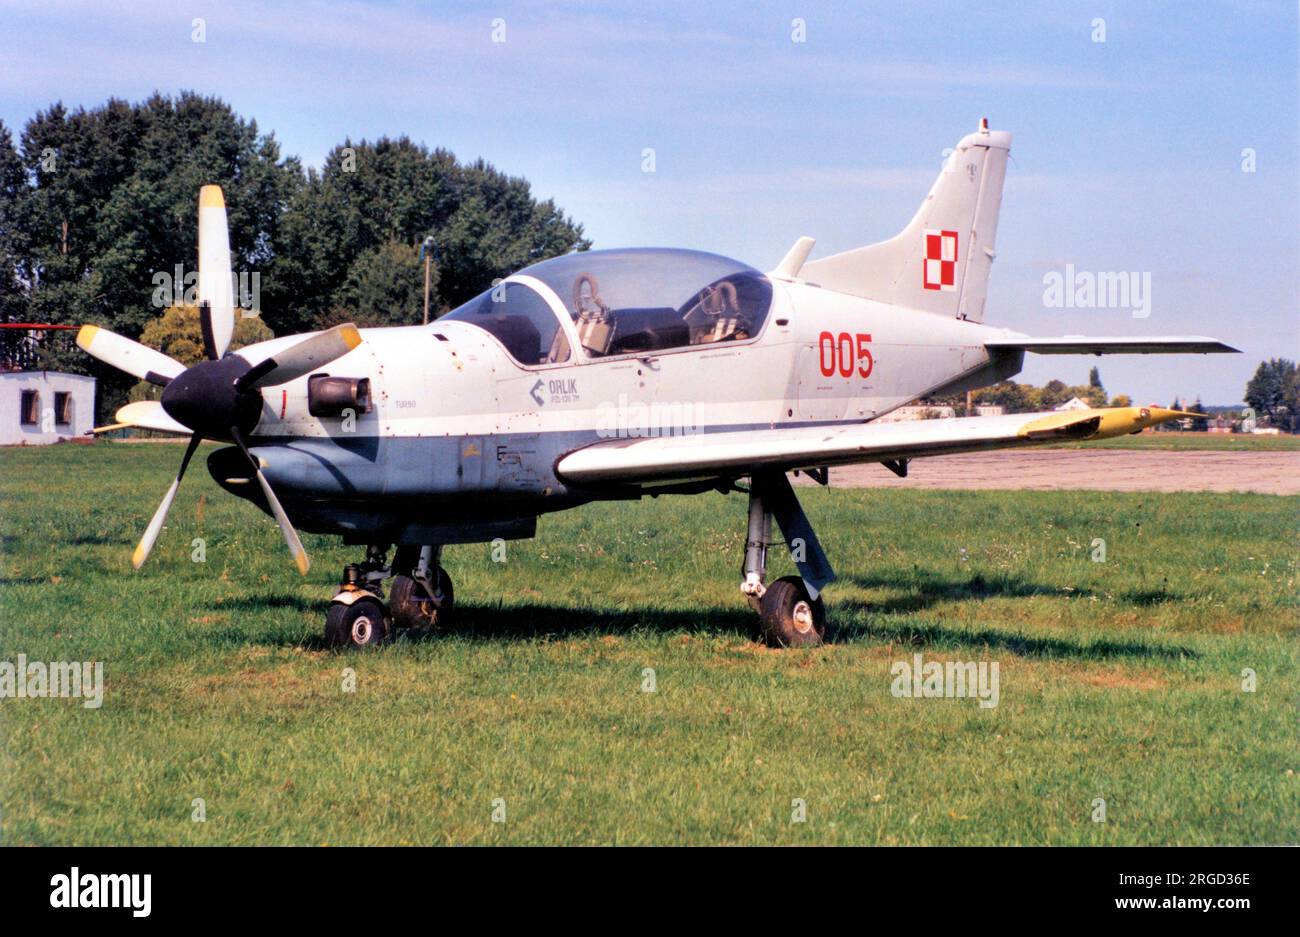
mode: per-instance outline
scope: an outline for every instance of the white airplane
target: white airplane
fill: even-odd
[[[132,557],[139,569],[161,529],[187,466],[201,439],[233,441],[208,457],[209,470],[222,487],[273,514],[303,575],[310,564],[294,527],[367,546],[364,562],[347,566],[328,610],[325,636],[334,645],[366,646],[385,641],[396,627],[428,626],[446,619],[454,590],[440,559],[444,545],[533,537],[538,516],[595,501],[634,499],[649,494],[748,491],[748,521],[741,590],[760,615],[763,638],[776,647],[818,645],[827,631],[822,591],[836,576],[786,476],[799,469],[826,485],[829,466],[878,461],[901,476],[915,457],[1122,435],[1189,414],[1158,408],[1114,408],[888,423],[877,418],[921,396],[983,388],[1020,372],[1025,354],[1235,352],[1209,337],[1031,337],[982,322],[1011,134],[978,129],[961,140],[910,224],[890,240],[809,262],[813,238],[801,237],[769,274],[721,256],[689,250],[635,249],[571,253],[529,266],[429,325],[367,329],[346,325],[310,335],[282,337],[226,353],[235,323],[225,205],[218,186],[203,187],[199,212],[200,306],[207,360],[189,368],[141,344],[88,324],[78,333],[78,345],[100,360],[164,387],[161,402],[133,402],[117,412],[118,424],[191,436],[180,469]],[[800,574],[767,583],[766,560],[775,518]]]

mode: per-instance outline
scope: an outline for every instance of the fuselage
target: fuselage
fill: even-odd
[[[983,343],[1006,332],[971,322],[848,296],[805,283],[763,277],[772,297],[760,324],[717,341],[707,334],[695,344],[600,354],[591,351],[590,327],[559,292],[526,272],[506,279],[501,287],[529,291],[550,306],[560,331],[554,342],[567,360],[537,363],[521,361],[510,339],[454,316],[422,326],[362,329],[363,343],[321,371],[332,376],[370,379],[370,410],[320,418],[309,413],[308,376],[263,392],[262,414],[248,441],[295,520],[306,530],[343,535],[353,542],[448,543],[530,536],[538,515],[603,498],[636,497],[637,490],[583,488],[557,475],[554,465],[567,453],[600,440],[870,421],[926,393],[987,385],[1019,371],[1020,355],[992,357]],[[214,477],[234,493],[257,501],[256,487],[241,480],[247,473],[229,449],[209,459]],[[238,353],[253,364],[302,339],[294,335],[241,349]]]

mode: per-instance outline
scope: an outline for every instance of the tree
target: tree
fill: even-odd
[[[297,331],[353,313],[377,324],[417,324],[422,320],[423,268],[411,264],[423,239],[432,234],[438,278],[430,306],[443,311],[459,305],[491,286],[492,281],[539,260],[591,247],[580,226],[569,219],[550,201],[535,201],[526,180],[505,175],[483,161],[463,166],[445,149],[430,150],[405,138],[346,142],[329,153],[320,171],[309,170],[304,184],[289,204],[283,220],[283,237],[271,279],[268,304],[277,331]],[[420,303],[410,305],[411,286],[418,292]]]
[[[1112,407],[1129,407],[1133,405],[1131,398],[1127,395],[1121,394],[1112,398],[1109,404]]]
[[[18,146],[0,123],[0,317],[65,324],[95,323],[135,339],[176,299],[156,300],[156,275],[193,274],[197,261],[197,194],[203,184],[219,184],[225,192],[234,271],[256,290],[256,303],[266,323],[284,335],[347,316],[369,324],[419,323],[423,296],[423,269],[414,259],[419,242],[432,233],[436,241],[436,308],[453,308],[490,286],[493,280],[538,260],[591,246],[578,226],[551,202],[534,199],[527,180],[506,175],[482,161],[462,165],[450,152],[418,145],[405,138],[353,143],[349,140],[330,152],[319,172],[282,155],[276,139],[217,99],[186,92],[130,103],[115,98],[91,110],[53,105],[27,121]],[[113,411],[124,401],[133,379],[91,359],[66,338],[44,342],[40,366],[98,377],[101,413]]]
[[[1208,432],[1209,426],[1207,417],[1203,415],[1192,419],[1191,426],[1191,430],[1195,432]],[[1192,410],[1199,414],[1204,414],[1203,404],[1201,400],[1198,396]]]
[[[1104,389],[1099,374],[1099,367],[1093,366],[1090,370],[1089,374],[1088,385],[1089,387],[1101,390]]]
[[[1245,401],[1257,414],[1267,417],[1270,422],[1280,422],[1284,418],[1294,416],[1300,409],[1300,396],[1297,392],[1297,368],[1295,363],[1287,359],[1277,358],[1261,363],[1245,389]]]
[[[346,279],[334,294],[335,305],[321,315],[316,324],[323,329],[349,320],[361,326],[383,326],[416,324],[422,320],[423,285],[423,264],[418,261],[418,248],[395,241],[388,241],[361,254],[353,263]],[[437,287],[435,279],[431,285],[431,292]]]
[[[162,315],[145,326],[140,337],[141,343],[155,349],[189,367],[205,359],[198,306],[174,305],[167,308]],[[232,351],[273,338],[274,334],[258,316],[244,316],[237,309],[235,324],[228,350]],[[163,388],[141,381],[129,389],[128,400],[160,400]]]
[[[161,316],[146,325],[140,337],[141,343],[156,349],[189,367],[205,359],[198,307],[188,305],[174,305],[167,308]],[[235,324],[229,347],[233,351],[249,345],[269,340],[275,337],[270,328],[257,316],[242,315],[237,309]]]
[[[1003,407],[1007,413],[1029,412],[1035,409],[1036,397],[1032,386],[1007,380],[977,391],[974,398],[978,403]]]
[[[222,185],[229,211],[233,269],[248,275],[264,270],[272,258],[282,206],[302,179],[298,161],[282,159],[274,136],[259,134],[256,123],[239,118],[226,103],[187,92],[175,98],[156,95],[137,105],[114,99],[99,108],[71,112],[58,103],[29,120],[22,136],[21,156],[27,178],[12,220],[23,246],[17,265],[26,295],[27,315],[37,321],[72,324],[95,323],[134,338],[162,311],[155,301],[155,275],[172,276],[180,263],[183,277],[196,268],[198,192],[203,183]],[[42,366],[95,375],[99,381],[101,412],[117,409],[134,379],[85,355],[70,342],[48,342],[42,353]]]

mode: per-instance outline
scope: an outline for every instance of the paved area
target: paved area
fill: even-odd
[[[1195,491],[1248,492],[1300,495],[1300,452],[1135,451],[1131,450],[1006,450],[919,459],[910,462],[908,479],[900,479],[879,463],[831,469],[832,487],[898,487],[948,489],[1106,490],[1119,491]],[[801,477],[799,483],[812,483]]]

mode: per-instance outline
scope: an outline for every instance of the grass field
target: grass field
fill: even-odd
[[[878,843],[907,844],[1295,843],[1300,840],[1299,670],[1296,540],[1299,499],[1260,495],[801,490],[842,579],[827,592],[837,642],[809,652],[769,651],[750,640],[751,615],[738,592],[744,498],[713,495],[588,508],[542,520],[537,541],[509,544],[506,563],[492,563],[487,545],[448,548],[460,613],[450,632],[355,655],[323,649],[319,637],[331,584],[356,551],[321,537],[304,537],[315,563],[308,581],[298,579],[271,519],[219,491],[197,459],[148,567],[132,574],[128,554],[176,468],[177,446],[104,444],[0,451],[0,660],[104,660],[107,692],[98,711],[68,699],[0,700],[0,841],[10,844]],[[999,663],[1000,705],[985,709],[970,699],[896,699],[889,667],[920,652],[928,659]],[[206,563],[191,562],[192,538],[206,539]],[[1242,691],[1243,668],[1257,672],[1256,692]],[[1092,562],[1094,538],[1106,540],[1106,562]],[[792,822],[792,800],[806,802],[806,822]],[[1106,799],[1106,822],[1093,822],[1095,798]],[[656,691],[643,692],[644,668],[654,668]],[[205,801],[206,822],[193,822],[194,798]],[[342,692],[347,667],[356,672],[356,692]],[[506,821],[491,820],[498,798]]]
[[[1199,450],[1229,452],[1246,451],[1300,451],[1300,435],[1261,435],[1179,432],[1145,432],[1134,435],[1127,435],[1094,442],[1057,444],[1047,448],[1068,448],[1072,449],[1093,448],[1139,450],[1179,450],[1186,451]]]

